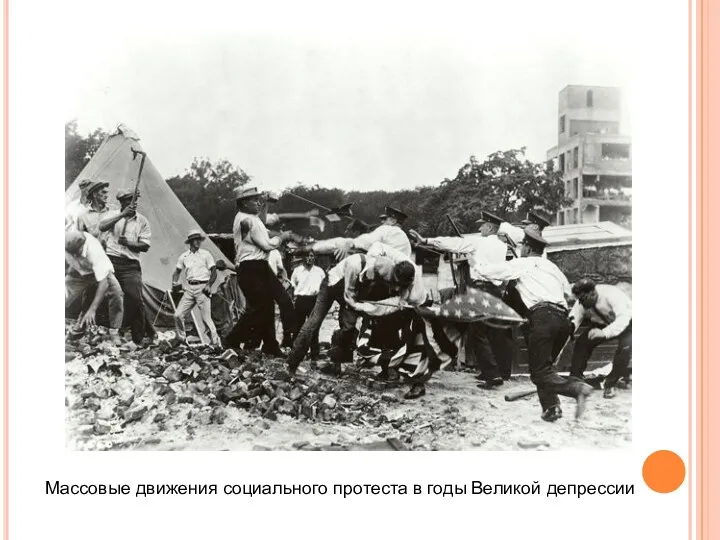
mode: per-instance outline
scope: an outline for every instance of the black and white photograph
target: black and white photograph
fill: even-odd
[[[65,105],[65,445],[68,450],[391,451],[529,451],[629,449],[632,445],[632,186],[633,182],[632,63],[623,53],[628,22],[605,12],[590,20],[564,13],[561,24],[576,27],[564,36],[549,11],[545,20],[496,20],[489,16],[420,32],[417,25],[354,27],[353,31],[280,26],[184,35],[166,28],[126,36],[114,31],[67,64],[68,101]]]

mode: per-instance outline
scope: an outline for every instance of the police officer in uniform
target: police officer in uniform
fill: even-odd
[[[526,229],[521,251],[521,258],[496,264],[489,264],[478,268],[477,272],[488,279],[517,280],[517,291],[526,308],[529,321],[528,354],[531,379],[536,386],[542,410],[541,419],[551,422],[563,417],[558,394],[576,398],[576,418],[580,418],[585,410],[587,397],[592,393],[592,387],[575,377],[562,377],[556,371],[553,363],[572,332],[567,300],[573,293],[566,277],[555,264],[541,257],[548,242],[533,229]]]

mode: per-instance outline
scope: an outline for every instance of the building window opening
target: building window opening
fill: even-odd
[[[564,133],[565,131],[566,118],[565,115],[561,115],[559,119],[559,133]]]
[[[586,94],[586,106],[590,108],[591,107],[593,107],[593,92],[592,90],[588,90]]]
[[[565,157],[564,153],[563,153],[559,155],[559,170],[562,172],[566,171],[565,170]]]
[[[602,143],[601,148],[601,158],[604,160],[630,160],[630,144],[610,143]]]
[[[579,165],[579,150],[576,146],[573,150],[573,168],[577,169]]]

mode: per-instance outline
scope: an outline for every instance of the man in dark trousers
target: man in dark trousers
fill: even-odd
[[[410,234],[420,243],[443,250],[467,255],[470,266],[470,286],[476,288],[500,298],[502,280],[489,279],[477,272],[481,265],[491,263],[498,263],[506,260],[507,245],[497,237],[498,229],[502,221],[499,217],[483,210],[479,222],[481,236],[424,238],[411,229]],[[474,352],[481,371],[477,378],[483,382],[481,387],[488,388],[502,385],[505,379],[509,379],[511,373],[512,359],[515,353],[515,349],[510,332],[504,329],[490,327],[480,322],[470,325],[466,346]]]
[[[236,252],[236,276],[246,301],[245,311],[223,341],[225,347],[238,347],[241,342],[251,339],[254,331],[262,342],[262,351],[267,354],[280,357],[284,356],[277,341],[273,322],[274,316],[274,302],[272,292],[277,280],[268,263],[268,254],[282,245],[293,234],[288,231],[283,232],[273,238],[269,237],[267,228],[258,215],[264,205],[263,194],[255,187],[242,187],[235,191],[238,211],[235,218],[233,228]]]
[[[576,418],[580,418],[585,410],[587,397],[592,393],[592,387],[577,378],[560,376],[555,370],[554,361],[573,331],[568,316],[567,299],[571,294],[571,287],[566,277],[555,264],[541,257],[548,242],[534,230],[526,229],[520,258],[496,264],[487,264],[477,269],[478,273],[489,279],[507,280],[516,278],[518,292],[527,310],[529,321],[529,347],[528,356],[531,379],[536,386],[542,410],[541,419],[551,422],[563,417],[558,394],[577,399]]]
[[[319,267],[315,265],[315,256],[312,251],[306,254],[302,264],[298,265],[293,272],[290,280],[294,290],[295,308],[297,323],[298,327],[295,334],[297,334],[307,318],[309,317],[313,309],[322,283],[325,278],[325,272]],[[319,353],[319,327],[312,336],[312,340],[310,346],[310,357],[312,361],[317,360]]]
[[[329,270],[328,274],[322,281],[314,308],[300,330],[288,358],[288,367],[290,374],[294,374],[309,348],[314,334],[319,328],[333,304],[337,302],[340,307],[339,320],[340,324],[335,345],[330,353],[334,374],[340,375],[342,361],[351,361],[358,335],[357,321],[360,316],[381,317],[392,314],[407,306],[418,306],[425,302],[427,295],[422,283],[420,270],[403,254],[379,242],[370,247],[367,254],[355,254],[345,258]],[[365,300],[368,292],[377,280],[387,283],[393,296],[380,303],[375,303]]]
[[[617,339],[617,345],[610,374],[604,380],[604,398],[613,398],[616,394],[616,386],[621,377],[629,378],[632,353],[632,305],[630,297],[616,286],[604,284],[597,284],[591,279],[583,278],[573,286],[572,291],[578,301],[573,308],[570,317],[575,329],[582,326],[588,325],[576,340],[571,363],[571,375],[582,379],[589,359],[595,347],[604,342]]]
[[[98,225],[101,236],[105,232],[106,252],[114,268],[116,277],[124,294],[124,319],[130,326],[133,341],[137,346],[156,340],[157,334],[150,320],[146,316],[143,297],[143,283],[140,259],[140,254],[149,251],[151,243],[151,232],[150,225],[146,217],[138,213],[136,209],[137,197],[133,203],[134,190],[125,189],[118,191],[116,197],[122,209],[108,212]]]

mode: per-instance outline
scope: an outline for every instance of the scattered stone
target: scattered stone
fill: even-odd
[[[159,412],[154,416],[153,421],[154,423],[164,422],[167,418],[167,414],[163,412]]]
[[[110,422],[103,420],[96,420],[94,427],[95,434],[100,435],[106,434],[112,432],[112,425]]]
[[[325,397],[322,402],[324,406],[328,407],[329,409],[333,409],[336,407],[337,401],[331,396],[329,395],[325,396]]]
[[[174,383],[179,381],[182,379],[182,375],[180,371],[175,364],[171,364],[164,370],[162,375],[166,380]]]
[[[90,424],[82,424],[84,425],[80,425],[77,429],[78,434],[82,436],[88,436],[93,434],[95,430],[95,429],[94,425]]]
[[[314,426],[316,427],[313,427],[313,433],[317,436],[321,435],[325,433],[325,431],[322,427],[318,426]]]
[[[139,404],[132,407],[125,412],[123,416],[126,422],[130,422],[138,420],[142,418],[149,408],[145,405]]]
[[[294,401],[298,400],[299,399],[303,396],[303,391],[301,387],[297,386],[296,386],[291,389],[291,390],[289,394],[289,398]]]
[[[227,418],[228,414],[224,407],[215,407],[212,412],[211,419],[213,423],[219,424],[223,424]]]
[[[292,447],[296,449],[300,449],[310,445],[309,441],[297,441],[292,444]]]
[[[386,402],[390,403],[394,403],[399,401],[399,400],[398,396],[391,392],[387,392],[382,394],[381,399]]]

